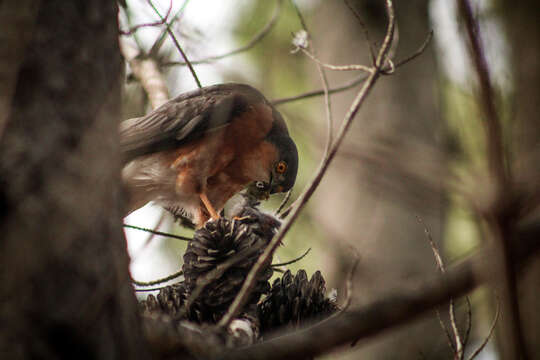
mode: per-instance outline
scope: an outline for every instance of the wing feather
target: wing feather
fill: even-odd
[[[121,123],[119,128],[121,147],[125,163],[137,157],[174,148],[195,140],[207,132],[220,127],[228,125],[233,118],[246,110],[248,106],[254,102],[266,101],[260,93],[250,86],[239,84],[222,84],[200,89],[180,95],[161,106],[145,116],[126,120]]]

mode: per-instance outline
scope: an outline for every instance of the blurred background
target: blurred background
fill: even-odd
[[[433,29],[434,38],[421,56],[397,69],[394,75],[381,77],[358,115],[329,171],[276,254],[279,262],[296,258],[311,247],[309,255],[288,267],[294,272],[303,268],[310,274],[319,269],[327,281],[327,290],[336,289],[339,303],[346,301],[346,281],[356,260],[358,265],[353,275],[352,307],[361,307],[389,293],[395,287],[437,271],[426,229],[438,246],[447,265],[465,256],[481,244],[481,225],[471,203],[482,203],[488,192],[482,180],[486,170],[484,133],[476,97],[477,82],[454,1],[441,0],[396,2],[397,28],[394,59],[400,60],[415,52]],[[270,101],[322,88],[315,63],[300,52],[294,52],[293,35],[303,28],[290,1],[226,0],[173,1],[170,16],[178,15],[173,30],[190,60],[195,61],[243,47],[275,17],[276,23],[250,50],[194,67],[203,86],[224,82],[244,82],[259,88]],[[538,4],[512,5],[505,1],[481,0],[472,2],[477,16],[504,127],[504,135],[524,186],[538,186],[538,120],[533,111],[539,98],[538,87],[523,88],[523,77],[538,78],[538,38],[527,29],[537,27]],[[305,17],[317,56],[324,62],[334,64],[370,64],[370,47],[364,36],[364,28],[344,1],[298,0],[298,5]],[[355,359],[448,359],[454,356],[435,312],[410,325],[351,348],[344,348],[326,358]],[[317,96],[279,105],[300,152],[299,178],[292,194],[293,201],[306,186],[322,157],[326,140],[325,97]],[[164,277],[181,269],[185,242],[126,228],[133,278],[142,282]],[[156,57],[171,97],[197,87],[187,67],[173,63],[182,60],[171,40],[167,38]],[[467,352],[473,352],[487,337],[497,304],[489,287],[470,293],[472,330]],[[382,0],[349,0],[367,27],[372,47],[381,43],[387,19]],[[127,217],[124,223],[187,236],[192,232],[174,224],[171,216],[150,204]],[[540,351],[540,335],[536,326],[538,302],[534,289],[540,279],[537,263],[524,281],[523,309],[532,349]],[[151,110],[145,92],[126,65],[124,118],[140,116]],[[129,0],[120,13],[121,28],[125,30],[134,25],[159,20],[146,0]],[[122,39],[148,53],[164,29],[149,25]],[[331,95],[334,129],[338,128],[360,86]],[[347,84],[363,74],[356,72],[326,72],[332,88]],[[504,350],[495,335],[477,359],[503,359]],[[468,322],[466,301],[460,298],[456,303],[457,323],[464,333]],[[263,207],[273,213],[283,198],[276,195]],[[163,16],[172,4],[167,0],[153,2]],[[440,309],[442,320],[448,324],[447,307]],[[138,292],[141,299],[149,292]]]

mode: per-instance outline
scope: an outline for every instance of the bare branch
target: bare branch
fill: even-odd
[[[143,287],[147,286],[151,286],[163,283],[179,277],[183,275],[183,271],[181,270],[179,271],[174,273],[166,277],[147,282],[139,281],[132,279],[132,283],[138,286],[143,286]]]
[[[208,64],[225,58],[231,56],[239,54],[249,50],[260,42],[273,28],[277,22],[278,19],[281,12],[282,2],[284,0],[276,0],[276,5],[273,13],[271,18],[267,24],[245,45],[231,51],[227,52],[223,54],[212,56],[202,59],[191,61],[192,65]],[[189,64],[186,62],[177,61],[175,62],[168,62],[163,64],[163,66],[184,66]]]
[[[354,100],[345,117],[341,126],[340,130],[328,156],[320,164],[315,176],[308,186],[299,197],[298,204],[293,210],[285,222],[281,225],[280,229],[250,271],[239,293],[232,304],[227,313],[220,321],[218,325],[222,327],[226,326],[237,314],[247,299],[254,285],[258,273],[269,260],[275,250],[298,216],[300,211],[311,197],[336,154],[353,120],[367,96],[381,74],[382,65],[385,60],[390,44],[392,41],[395,24],[395,18],[393,4],[391,0],[386,0],[388,19],[389,24],[383,45],[379,51],[374,70],[369,76]]]
[[[281,98],[270,101],[274,106],[278,106],[287,103],[309,98],[324,95],[324,88],[319,90],[315,90],[301,94],[289,97]],[[366,80],[368,76],[364,74],[338,87],[329,89],[327,93],[332,94],[348,90],[360,84]]]
[[[168,237],[181,240],[187,241],[191,241],[192,239],[193,238],[172,234],[155,230],[127,224],[123,224],[123,227],[133,229],[150,233],[161,236]]]
[[[289,97],[281,98],[272,100],[271,103],[276,106],[291,102],[305,99],[322,95],[324,95],[324,89],[320,89]],[[432,39],[433,35],[433,31],[430,31],[421,46],[412,54],[405,58],[394,63],[394,68],[396,69],[412,61],[423,53]],[[366,80],[368,76],[364,74],[340,86],[334,88],[330,88],[328,92],[331,94],[337,93],[348,90],[360,84]],[[390,75],[390,67],[381,72],[386,75]]]

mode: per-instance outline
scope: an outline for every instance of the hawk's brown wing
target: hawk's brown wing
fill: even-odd
[[[264,97],[255,89],[249,86],[241,84],[221,84],[200,89],[183,94],[169,101],[147,115],[143,117],[126,120],[120,124],[120,140],[124,161],[128,162],[137,157],[160,151],[171,149],[199,138],[208,131],[227,125],[233,118],[246,110],[252,104],[265,101]]]

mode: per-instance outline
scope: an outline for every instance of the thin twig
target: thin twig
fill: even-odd
[[[354,15],[362,28],[364,35],[365,40],[367,44],[370,54],[370,58],[373,65],[375,61],[375,50],[371,41],[370,38],[368,29],[366,25],[363,21],[358,11],[350,4],[348,0],[344,0],[345,4]]]
[[[448,346],[449,346],[456,359],[458,352],[455,346],[454,341],[454,340],[442,318],[439,310],[437,309],[435,310],[437,317],[438,321],[441,328],[444,332],[446,337]]]
[[[290,198],[292,194],[292,189],[291,188],[286,194],[284,198],[277,209],[274,214],[276,216],[280,215],[279,214],[283,209],[286,205]]]
[[[323,161],[327,159],[332,145],[333,139],[333,122],[331,106],[331,100],[329,96],[329,86],[328,79],[323,67],[320,63],[316,62],[318,73],[322,83],[324,96],[325,106],[325,113],[327,128],[327,133],[324,152],[323,157]],[[310,38],[311,36],[305,20],[302,13],[297,5],[295,0],[291,0],[291,2],[301,23],[303,29],[307,35],[307,41],[308,45],[306,49],[302,49],[307,51],[311,47],[314,57],[316,52],[316,51]]]
[[[463,359],[464,349],[463,342],[460,335],[459,330],[457,326],[455,314],[455,307],[453,297],[449,303],[449,312],[450,322],[454,340],[455,342],[455,346],[451,346],[457,359]],[[443,275],[446,271],[445,266],[437,246],[434,241],[432,237],[431,233],[429,229],[420,216],[417,216],[417,219],[422,226],[424,227],[424,231],[432,249],[437,266],[438,269]],[[437,315],[442,326],[448,337],[449,336],[448,331],[442,320],[437,309]]]
[[[500,313],[500,303],[501,302],[497,301],[497,306],[495,316],[494,318],[488,334],[482,343],[469,358],[469,360],[474,360],[485,347],[491,338],[498,320]]]
[[[123,224],[123,227],[137,230],[151,233],[157,235],[173,238],[186,241],[190,241],[193,239],[192,238],[168,233],[154,230],[133,225],[125,224]]]
[[[354,261],[352,266],[349,272],[346,283],[346,295],[345,300],[341,308],[341,313],[347,311],[350,306],[352,301],[353,287],[353,282],[354,276],[358,267],[360,259],[358,252],[355,248],[351,246],[354,254]]]
[[[292,260],[286,262],[280,263],[276,263],[271,265],[271,267],[280,267],[289,265],[297,262],[301,260],[306,256],[308,255],[311,250],[311,248],[308,248],[302,255]]]
[[[304,93],[297,95],[288,97],[275,99],[270,102],[275,106],[278,106],[287,103],[305,99],[318,96],[324,95],[324,89],[318,89],[320,90],[315,90]],[[329,89],[328,91],[329,95],[351,89],[365,81],[367,79],[367,75],[363,74],[362,75],[338,87]]]
[[[132,279],[132,283],[138,286],[151,286],[163,283],[179,277],[179,276],[183,275],[183,271],[181,270],[179,271],[174,273],[166,277],[146,282],[140,281],[138,281],[134,279]]]
[[[372,88],[381,74],[382,65],[388,51],[393,35],[395,24],[395,18],[393,4],[391,0],[386,0],[388,19],[389,23],[385,39],[376,59],[375,69],[366,80],[345,116],[339,132],[327,158],[322,161],[312,181],[299,197],[299,204],[292,210],[290,215],[284,222],[277,233],[248,274],[240,291],[225,315],[217,325],[225,329],[230,322],[238,313],[245,303],[255,283],[257,275],[262,269],[264,264],[268,262],[276,248],[277,248],[299,214],[318,186],[329,166],[336,154],[355,116]]]
[[[260,42],[272,29],[277,22],[278,19],[281,12],[282,0],[276,0],[276,5],[273,13],[271,18],[267,24],[245,45],[238,48],[219,55],[212,56],[202,59],[191,61],[192,65],[208,64],[224,58],[242,53],[249,50]],[[162,64],[165,66],[184,66],[189,64],[186,62],[176,61],[174,62],[169,62]]]
[[[170,26],[167,26],[166,30],[178,51],[179,51],[181,55],[188,67],[198,87],[198,88],[202,88],[201,82],[200,81],[191,63],[180,45],[173,32],[170,28]],[[163,19],[159,11],[152,2],[151,0],[147,0],[150,5],[154,11],[160,18],[161,19]]]
[[[153,230],[156,231],[160,228],[165,218],[165,212],[161,210],[161,214],[155,226],[153,226]],[[143,243],[141,250],[147,247],[150,243],[156,234],[154,233],[156,232],[149,232],[148,236],[147,237]]]
[[[171,0],[170,1],[170,2],[168,10],[164,18],[161,19],[161,20],[149,23],[137,24],[139,25],[132,26],[126,31],[119,31],[120,35],[124,35],[125,36],[130,35],[137,31],[139,29],[145,27],[153,27],[160,26],[166,23],[172,9],[173,5],[173,1]]]
[[[472,309],[470,300],[468,296],[465,297],[466,300],[467,308],[467,325],[463,341],[463,346],[465,350],[466,348],[469,340],[472,327]]]

